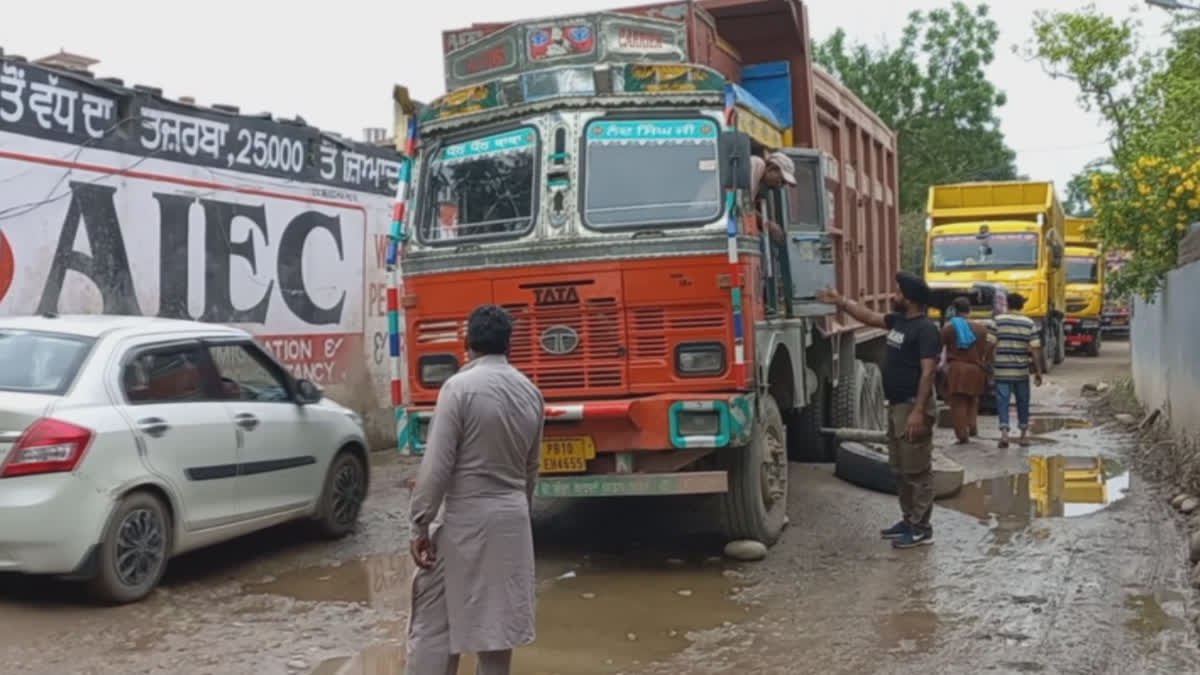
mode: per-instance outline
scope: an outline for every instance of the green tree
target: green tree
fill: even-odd
[[[1015,153],[1005,142],[995,111],[1006,103],[1005,95],[988,80],[985,69],[992,61],[999,32],[984,3],[973,9],[963,2],[955,2],[947,8],[911,12],[897,44],[875,48],[859,43],[849,43],[842,28],[813,46],[814,59],[850,88],[898,134],[899,202],[902,213],[924,212],[929,185],[970,180],[1004,180],[1016,178]]]
[[[1200,77],[1200,31],[1194,20],[1180,19],[1172,27],[1173,44],[1162,50],[1147,50],[1138,40],[1140,25],[1135,16],[1112,17],[1091,6],[1072,12],[1040,12],[1035,17],[1032,39],[1026,50],[1051,76],[1074,83],[1082,107],[1099,114],[1108,126],[1111,160],[1085,167],[1087,195],[1097,217],[1097,234],[1106,246],[1134,252],[1131,261],[1110,277],[1116,293],[1135,292],[1149,298],[1160,288],[1163,277],[1175,264],[1177,245],[1188,223],[1200,220]]]

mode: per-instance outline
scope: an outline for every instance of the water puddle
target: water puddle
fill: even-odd
[[[1030,419],[1030,433],[1034,436],[1066,430],[1076,430],[1092,428],[1093,424],[1085,419],[1074,417],[1054,415],[1056,416],[1038,416]]]
[[[1124,605],[1133,615],[1125,624],[1128,629],[1142,635],[1153,635],[1166,630],[1181,630],[1185,625],[1185,621],[1171,614],[1164,608],[1164,604],[1182,604],[1182,596],[1176,593],[1162,592],[1157,593],[1148,591],[1140,593],[1126,593]]]
[[[1030,467],[1027,472],[1010,474],[965,484],[957,496],[938,503],[1009,530],[1029,525],[1034,518],[1080,517],[1099,511],[1124,498],[1129,486],[1129,471],[1119,460],[1108,457],[1090,457],[1033,455],[1028,458]]]
[[[297,569],[257,583],[245,584],[246,593],[279,595],[302,601],[319,602],[347,602],[367,605],[377,609],[387,609],[407,612],[409,605],[411,558],[406,554],[381,554],[330,565]]]
[[[690,645],[689,633],[743,621],[752,613],[734,601],[735,584],[720,564],[669,559],[653,565],[623,557],[585,557],[581,562],[558,559],[538,561],[537,642],[514,653],[514,671],[533,675],[563,673],[586,675],[616,673],[672,656]],[[406,554],[372,556],[335,565],[302,568],[245,587],[246,592],[278,595],[309,602],[351,602],[401,612],[408,612],[410,561]],[[391,639],[355,655],[334,657],[318,665],[312,675],[350,675],[399,672],[405,660],[402,624],[388,631]],[[459,673],[474,673],[474,659],[468,656],[461,662]]]

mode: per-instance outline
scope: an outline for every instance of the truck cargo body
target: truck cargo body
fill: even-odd
[[[1091,237],[1087,231],[1096,220],[1090,218],[1067,217],[1066,222],[1066,269],[1067,283],[1066,314],[1064,325],[1067,348],[1073,352],[1082,352],[1089,356],[1099,356],[1102,341],[1101,318],[1104,302],[1104,281],[1105,267],[1099,241]]]
[[[1065,217],[1052,182],[1012,181],[968,183],[932,186],[929,193],[925,261],[925,279],[935,288],[969,288],[971,283],[981,281],[1002,283],[1011,291],[1021,294],[1026,301],[1021,313],[1034,319],[1042,342],[1043,370],[1065,359],[1064,319],[1066,299],[1065,250]]]
[[[834,284],[874,308],[885,310],[898,260],[894,135],[843,88],[811,66],[805,8],[795,0],[677,3],[506,24],[479,25],[445,34],[448,87],[458,87],[420,113],[420,144],[407,211],[412,216],[402,264],[408,394],[400,411],[400,450],[420,453],[439,387],[464,362],[465,318],[476,305],[490,302],[505,306],[516,320],[510,360],[539,386],[547,402],[539,497],[720,493],[727,534],[774,542],[786,512],[787,454],[821,456],[831,448],[819,429],[837,421],[881,424],[882,415],[860,412],[859,397],[879,395],[878,367],[862,362],[881,355],[881,338],[814,300],[817,289]],[[737,147],[782,150],[795,159],[797,187],[767,188],[759,212],[738,180],[750,163]],[[783,243],[768,242],[763,218],[777,222],[787,234]]]

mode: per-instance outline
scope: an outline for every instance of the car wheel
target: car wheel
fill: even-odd
[[[350,451],[342,451],[334,459],[327,474],[316,521],[320,532],[324,537],[335,538],[343,537],[354,530],[366,495],[367,485],[367,470],[365,465],[357,455]]]
[[[169,511],[159,498],[144,492],[134,492],[119,502],[99,545],[97,572],[89,582],[91,594],[100,601],[113,604],[135,603],[147,596],[160,581],[165,571],[171,549],[173,533]]]

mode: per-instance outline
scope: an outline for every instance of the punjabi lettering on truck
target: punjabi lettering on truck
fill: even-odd
[[[1101,318],[1104,302],[1104,288],[1105,264],[1099,241],[1093,238],[1086,230],[1096,222],[1094,218],[1066,217],[1066,313],[1064,326],[1067,350],[1095,357],[1100,354],[1102,341]]]
[[[419,141],[403,211],[407,214],[399,305],[403,305],[407,392],[398,411],[400,452],[421,453],[439,388],[464,362],[465,317],[486,301],[503,305],[515,318],[510,360],[540,388],[546,400],[546,423],[537,493],[541,497],[719,494],[725,535],[774,543],[786,522],[788,456],[825,459],[831,444],[820,428],[834,424],[882,428],[882,415],[860,404],[881,397],[881,334],[867,333],[815,300],[815,291],[831,284],[883,311],[898,262],[894,135],[842,86],[808,62],[807,14],[798,0],[722,0],[709,3],[673,3],[591,14],[474,27],[445,34],[447,93],[418,114]],[[779,148],[795,161],[797,186],[765,187],[758,212],[748,193],[751,155]],[[784,243],[767,238],[767,217],[787,233]],[[766,39],[761,30],[787,28],[786,39]]]
[[[1044,372],[1065,359],[1066,346],[1064,325],[1066,298],[1065,249],[1065,217],[1052,182],[1008,181],[967,183],[930,186],[926,225],[925,278],[935,288],[968,288],[975,282],[1001,282],[1011,291],[1021,294],[1026,300],[1022,313],[1035,320],[1042,344],[1042,368]]]

